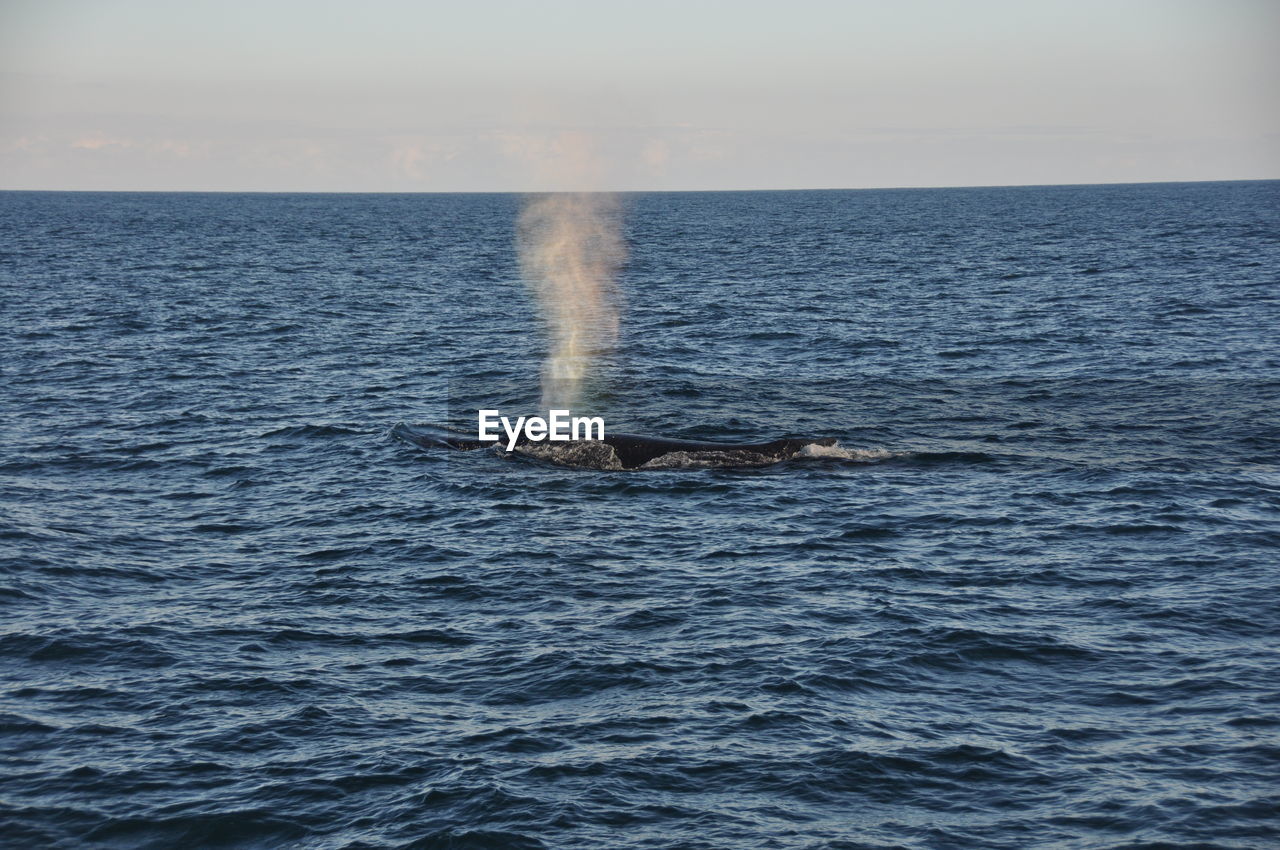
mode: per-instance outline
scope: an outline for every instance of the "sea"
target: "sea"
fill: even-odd
[[[582,402],[616,431],[714,442],[833,437],[843,450],[754,465],[700,463],[620,471],[500,450],[453,451],[397,439],[404,427],[474,430],[477,408],[534,413],[549,334],[519,264],[517,222],[530,197],[502,194],[0,193],[0,846],[16,848],[687,848],[691,850],[934,848],[1264,848],[1280,846],[1280,181],[993,188],[620,194],[612,210],[628,255],[617,271],[618,336],[586,375]]]

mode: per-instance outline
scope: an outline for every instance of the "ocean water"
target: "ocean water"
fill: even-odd
[[[586,397],[616,430],[714,440],[834,436],[849,453],[762,466],[606,471],[493,452],[430,451],[395,438],[396,425],[468,428],[479,405],[531,412],[546,342],[514,253],[520,196],[0,193],[0,719],[0,844],[7,847],[590,848],[1258,848],[1280,846],[1280,182],[1031,188],[623,195],[618,212],[628,244],[620,341],[592,374]]]

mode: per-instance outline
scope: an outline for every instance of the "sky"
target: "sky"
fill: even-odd
[[[485,2],[277,0],[0,0],[0,189],[450,192],[456,191],[679,190],[914,187],[1280,178],[1280,0],[911,0],[855,2],[489,0]]]

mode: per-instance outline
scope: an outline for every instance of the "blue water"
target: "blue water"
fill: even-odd
[[[519,196],[0,193],[0,429],[0,718],[0,845],[19,847],[811,848],[1272,847],[1280,843],[1280,182],[1079,187],[624,195],[623,339],[590,381],[588,400],[618,430],[709,439],[835,436],[861,459],[796,460],[760,468],[598,471],[487,452],[428,451],[393,438],[396,423],[467,426],[479,405],[532,411],[545,344],[514,255]]]

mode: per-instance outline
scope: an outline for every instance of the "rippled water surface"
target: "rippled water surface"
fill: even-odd
[[[804,458],[759,468],[596,471],[487,452],[429,451],[393,438],[396,423],[471,425],[475,407],[532,408],[545,345],[514,254],[518,196],[0,194],[0,430],[0,719],[0,844],[17,847],[820,848],[1277,847],[1280,798],[1280,596],[1280,183],[1265,182],[1003,189],[630,195],[620,205],[628,245],[621,340],[587,386],[589,401],[618,430],[708,440],[833,435],[858,458]]]

